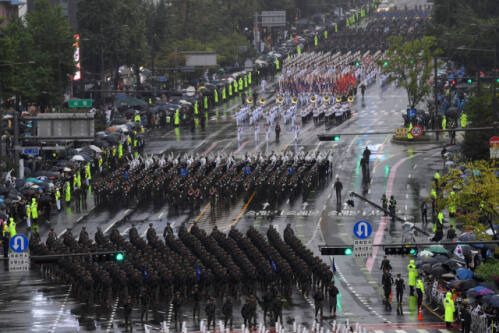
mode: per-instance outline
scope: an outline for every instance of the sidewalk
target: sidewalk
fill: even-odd
[[[39,231],[41,239],[44,240],[47,235],[50,228],[53,228],[56,233],[59,237],[69,228],[81,222],[98,207],[95,206],[93,193],[90,190],[86,197],[87,205],[87,209],[80,212],[76,214],[74,207],[64,207],[64,202],[62,202],[62,208],[60,212],[54,207],[48,220],[48,221],[41,223],[39,227]],[[30,234],[27,230],[27,226],[23,221],[22,225],[18,224],[17,232],[25,235],[29,238]]]

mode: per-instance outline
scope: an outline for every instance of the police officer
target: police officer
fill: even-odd
[[[419,310],[422,304],[424,292],[424,285],[421,279],[417,279],[416,288],[417,296],[417,300],[418,308]]]
[[[382,203],[382,207],[384,211],[384,216],[387,216],[388,215],[386,211],[388,210],[388,197],[387,199],[386,194],[383,194],[381,199]]]
[[[214,299],[212,298],[210,298],[208,303],[205,308],[205,312],[208,319],[207,320],[207,328],[209,331],[210,325],[211,322],[213,324],[213,328],[215,331],[215,315],[216,307],[214,303]]]
[[[396,209],[397,201],[395,199],[393,195],[391,195],[389,203],[389,211],[393,221],[394,220],[395,220]]]
[[[444,302],[443,300],[445,312],[445,318],[446,326],[448,329],[452,328],[452,324],[454,320],[453,318],[455,309],[454,301],[452,299],[452,293],[447,291],[446,296]]]
[[[414,289],[416,285],[416,279],[418,275],[414,261],[415,260],[410,260],[410,262],[407,267],[408,271],[408,282],[410,289],[410,296],[414,296]]]
[[[266,321],[267,315],[268,314],[270,318],[269,318],[271,322],[272,316],[272,311],[271,306],[272,308],[273,295],[270,289],[270,287],[267,287],[265,294],[263,296],[263,302],[264,318],[264,322]]]

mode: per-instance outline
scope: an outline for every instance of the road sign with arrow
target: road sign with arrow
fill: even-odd
[[[353,232],[355,236],[359,239],[366,239],[370,236],[372,232],[372,228],[371,224],[367,221],[361,220],[356,223],[353,228]]]
[[[20,253],[24,252],[28,248],[29,244],[27,237],[22,234],[17,234],[10,239],[10,248],[13,252]]]

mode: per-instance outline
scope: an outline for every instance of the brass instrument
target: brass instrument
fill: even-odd
[[[280,104],[282,104],[284,102],[284,98],[281,96],[280,95],[277,99],[277,103]]]
[[[348,96],[347,100],[349,101],[347,102],[353,103],[354,101],[354,97],[352,96]]]
[[[248,104],[252,104],[253,102],[253,98],[252,97],[248,97],[246,100],[246,101]]]
[[[342,99],[342,97],[341,96],[337,96],[336,98],[336,102],[339,103],[341,103]]]
[[[298,102],[298,96],[297,98],[296,96],[292,98],[292,102],[293,104],[297,104]]]
[[[264,103],[265,105],[266,99],[262,97],[263,98],[260,98],[259,102],[261,102],[259,103],[263,105]]]
[[[313,103],[317,102],[316,101],[316,97],[314,96],[313,96],[310,98],[310,102]]]
[[[323,97],[324,102],[328,103],[330,100],[330,99],[329,95],[327,95]]]

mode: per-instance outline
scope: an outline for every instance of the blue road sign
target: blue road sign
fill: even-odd
[[[356,223],[353,228],[353,232],[355,236],[359,239],[366,239],[370,236],[372,232],[372,228],[371,224],[367,221],[361,220]]]
[[[39,149],[37,148],[25,148],[27,149],[23,149],[23,154],[28,155],[38,155],[39,153]]]
[[[188,174],[188,170],[185,168],[181,167],[180,169],[180,173],[182,177],[186,177]]]
[[[28,247],[29,246],[29,242],[27,237],[22,234],[18,234],[16,235],[10,239],[10,249],[15,252],[20,253],[24,252]]]
[[[416,117],[416,109],[409,109],[407,112],[408,117],[411,118],[411,119]]]

